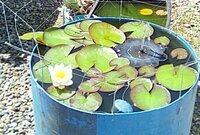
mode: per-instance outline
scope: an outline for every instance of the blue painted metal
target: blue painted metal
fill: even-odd
[[[192,116],[194,107],[195,97],[197,89],[197,83],[192,87],[178,99],[173,102],[165,107],[154,110],[144,111],[141,112],[125,113],[112,114],[108,113],[90,113],[81,111],[70,107],[60,103],[51,97],[46,92],[38,83],[34,78],[31,70],[31,80],[32,86],[33,100],[35,123],[36,135],[189,135],[192,120]],[[151,24],[162,33],[168,33],[172,37],[175,42],[185,45],[189,52],[196,61],[197,57],[190,45],[183,39],[170,30],[163,28],[157,25]],[[129,19],[103,18],[100,20],[107,21],[132,21]],[[32,67],[34,60],[33,55],[31,59],[30,67]],[[198,68],[196,67],[199,72]]]

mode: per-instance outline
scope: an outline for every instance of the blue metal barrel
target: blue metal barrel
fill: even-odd
[[[129,113],[118,113],[114,114],[108,113],[91,113],[82,111],[77,109],[71,108],[57,101],[48,94],[39,84],[33,77],[32,68],[31,71],[31,77],[33,100],[35,123],[35,127],[36,135],[189,135],[190,131],[197,87],[197,82],[187,91],[179,98],[174,101],[165,107],[154,110]],[[152,24],[156,31],[162,34],[166,34],[171,37],[176,44],[180,44],[189,50],[189,52],[194,60],[197,60],[197,56],[189,44],[185,40],[178,36],[173,32],[160,26]],[[104,18],[98,18],[103,21],[120,22],[132,21],[129,19]],[[30,67],[32,67],[34,62],[34,56],[31,57]],[[195,69],[199,72],[197,65],[196,65]]]

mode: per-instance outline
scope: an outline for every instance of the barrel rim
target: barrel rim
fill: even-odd
[[[156,112],[157,111],[168,108],[173,105],[180,101],[181,100],[191,92],[194,88],[197,85],[200,71],[200,65],[198,61],[197,64],[197,77],[196,81],[190,89],[184,94],[179,98],[172,102],[162,107],[154,109],[141,111],[137,112],[125,113],[110,113],[90,112],[75,108],[60,102],[48,94],[47,91],[45,91],[43,87],[42,88],[34,77],[31,64],[34,56],[33,52],[37,49],[35,48],[39,45],[35,45],[35,46],[32,51],[30,60],[29,61],[29,67],[31,78],[32,79],[33,79],[38,88],[47,95],[47,97],[51,98],[53,100],[57,103],[60,104],[65,107],[69,109],[71,109],[77,111],[81,113],[93,114],[94,115],[108,116],[119,115],[117,116],[130,115],[135,115],[139,114]],[[196,53],[189,43],[182,37],[181,36],[177,34],[173,31],[154,23],[149,22],[148,23],[154,27],[161,29],[166,32],[172,35],[173,36],[177,37],[177,39],[185,45],[190,52],[193,52],[193,56],[197,61],[198,59],[198,57]],[[96,18],[82,19],[70,22],[62,26],[61,28],[65,27],[67,25],[71,24],[85,20],[119,20],[136,21],[140,21],[142,20],[134,19],[125,18],[109,17],[98,17],[100,18]],[[147,22],[148,21],[141,21],[143,22]]]

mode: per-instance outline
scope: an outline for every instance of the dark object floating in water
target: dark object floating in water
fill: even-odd
[[[150,65],[155,67],[159,65],[159,61],[164,61],[168,59],[168,56],[164,53],[165,49],[166,48],[157,45],[153,42],[151,40],[143,39],[138,40],[134,39],[129,39],[122,45],[120,45],[116,47],[120,55],[121,56],[129,59],[130,61],[130,65],[134,67],[140,67],[146,65]]]

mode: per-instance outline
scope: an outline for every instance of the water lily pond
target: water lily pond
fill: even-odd
[[[26,33],[20,37],[24,40],[30,40],[34,37],[40,44],[34,52],[38,55],[41,55],[40,58],[34,57],[32,64],[32,71],[36,80],[49,94],[49,95],[65,105],[84,111],[104,113],[128,113],[140,111],[156,109],[167,105],[173,102],[183,95],[194,85],[197,80],[197,65],[190,63],[196,61],[188,48],[173,34],[157,26],[146,22],[123,19],[113,19],[111,20],[105,19],[85,20],[72,23],[61,28],[47,28],[44,32]]]

